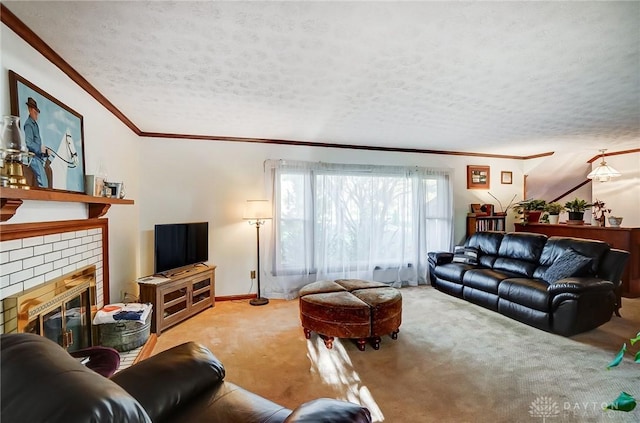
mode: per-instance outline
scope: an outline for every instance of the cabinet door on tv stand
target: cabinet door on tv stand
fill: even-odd
[[[215,300],[214,297],[214,274],[212,269],[200,275],[191,281],[191,312],[194,314],[214,305]]]
[[[190,304],[189,305],[190,294],[189,283],[185,281],[177,281],[168,284],[160,288],[160,300],[161,308],[158,309],[158,313],[163,312],[160,316],[161,322],[159,333],[169,327],[183,320],[188,317]]]

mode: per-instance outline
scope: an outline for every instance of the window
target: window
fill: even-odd
[[[427,251],[433,249],[449,249],[451,245],[453,220],[450,177],[448,171],[411,167],[371,166],[281,161],[268,161],[267,168],[272,188],[274,212],[272,241],[269,245],[271,292],[283,291],[286,297],[307,283],[320,279],[354,278],[376,280],[396,284],[416,284],[425,279]]]

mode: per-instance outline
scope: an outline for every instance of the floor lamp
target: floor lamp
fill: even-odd
[[[256,306],[268,304],[269,300],[266,298],[261,297],[260,280],[260,246],[259,241],[260,227],[264,225],[265,221],[272,218],[271,208],[268,200],[247,200],[243,219],[249,221],[249,224],[255,224],[256,228],[257,250],[257,297],[250,300],[249,304]]]

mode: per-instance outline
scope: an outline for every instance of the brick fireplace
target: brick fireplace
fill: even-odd
[[[95,266],[96,292],[96,304],[98,308],[109,302],[108,241],[108,218],[16,224],[0,225],[0,300],[31,288],[43,285],[66,274],[71,273],[90,265]],[[0,333],[4,333],[4,309],[0,301]]]

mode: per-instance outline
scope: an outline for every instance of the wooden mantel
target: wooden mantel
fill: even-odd
[[[0,221],[4,222],[12,218],[15,214],[18,208],[23,202],[23,200],[44,201],[71,202],[86,203],[88,206],[88,218],[97,218],[106,214],[112,204],[121,204],[130,205],[134,204],[134,200],[91,196],[87,194],[57,191],[53,190],[31,189],[27,190],[11,188],[0,188]]]

